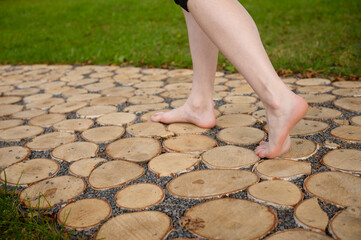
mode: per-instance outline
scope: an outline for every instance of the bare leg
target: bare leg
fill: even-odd
[[[193,80],[191,93],[184,105],[169,112],[164,112],[156,113],[151,117],[152,121],[168,123],[179,122],[190,122],[205,128],[210,128],[214,126],[216,121],[214,111],[213,96],[215,75],[218,57],[218,49],[209,39],[193,18],[191,14],[183,10],[185,17],[188,31],[190,47],[192,57],[194,74],[193,75]]]
[[[273,67],[264,49],[256,26],[249,14],[237,0],[188,0],[188,8],[194,19],[209,38],[244,76],[248,82],[258,95],[265,106],[269,128],[269,142],[264,142],[254,151],[261,157],[273,158],[280,155],[289,150],[290,145],[289,132],[299,120],[303,117],[306,112],[308,107],[306,102],[291,91],[286,86],[278,76]]]

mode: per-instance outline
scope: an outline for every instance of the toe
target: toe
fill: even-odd
[[[151,120],[157,122],[159,122],[160,121],[162,116],[162,112],[157,112],[159,113],[155,113],[155,114],[151,116]]]

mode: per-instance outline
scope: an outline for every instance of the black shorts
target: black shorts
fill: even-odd
[[[189,12],[187,6],[187,4],[188,0],[174,0],[176,4],[180,5],[182,8]]]

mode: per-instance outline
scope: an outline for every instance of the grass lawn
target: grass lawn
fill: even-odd
[[[57,0],[0,0],[0,64],[63,63],[120,64],[125,63],[141,66],[168,67],[191,67],[186,28],[180,8],[174,4],[173,0]],[[325,75],[336,74],[346,75],[348,74],[361,75],[361,2],[357,0],[276,0],[243,0],[242,3],[253,17],[259,29],[265,47],[276,69],[283,68],[295,72],[302,72],[308,69],[321,70]],[[223,70],[234,71],[233,67],[220,54],[219,69]]]

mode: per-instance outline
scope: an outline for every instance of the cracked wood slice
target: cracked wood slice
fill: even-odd
[[[169,125],[168,124],[167,129],[168,131],[173,132],[177,135],[190,134],[201,134],[209,131],[209,129],[199,127],[191,123],[173,123]]]
[[[254,170],[261,178],[270,180],[279,179],[286,180],[290,181],[301,177],[305,175],[311,175],[311,163],[307,162],[296,161],[284,159],[273,159],[271,160],[267,160],[263,161],[256,165]]]
[[[230,114],[241,113],[245,113],[249,114],[254,112],[257,110],[257,106],[253,104],[244,103],[241,104],[225,104],[219,107],[218,110],[223,114]]]
[[[24,121],[20,119],[11,119],[7,120],[1,120],[0,123],[0,130],[2,130],[15,127],[18,126],[23,125]]]
[[[175,176],[173,175],[191,171],[200,161],[199,156],[194,154],[178,153],[166,153],[159,155],[149,161],[148,165],[149,169],[158,175],[158,177]]]
[[[345,209],[336,213],[334,217],[330,220],[329,230],[333,237],[337,239],[351,240],[356,239],[361,239],[361,208],[353,207],[349,207]]]
[[[259,179],[257,175],[249,171],[232,169],[211,169],[207,170],[200,170],[183,174],[172,180],[167,185],[168,192],[177,197],[192,199],[202,199],[215,197],[219,197],[239,192],[258,182]]]
[[[76,161],[84,158],[95,157],[97,152],[99,148],[97,144],[93,143],[85,142],[73,142],[75,143],[70,143],[61,145],[57,147],[51,152],[51,156],[55,159],[64,161],[69,162]]]
[[[118,239],[137,240],[143,239],[150,240],[160,240],[165,239],[168,234],[172,228],[172,222],[170,217],[165,214],[161,212],[153,211],[140,211],[142,212],[124,213],[112,218],[102,225],[99,230],[96,236],[96,239],[118,240]]]
[[[32,150],[38,150],[40,151],[51,150],[63,144],[65,144],[73,142],[77,139],[76,135],[66,132],[51,132],[53,133],[48,133],[34,138],[30,141],[26,143],[26,146]]]
[[[265,132],[262,131],[256,128],[248,127],[229,127],[231,128],[226,128],[217,133],[217,138],[220,140],[229,144],[233,144],[243,146],[253,145],[258,143],[263,140],[266,136]]]
[[[11,115],[11,118],[20,119],[29,119],[38,116],[42,115],[47,114],[47,111],[36,109],[32,109],[34,110],[27,110],[18,112]]]
[[[159,74],[155,74],[157,75],[146,75],[141,77],[140,79],[144,81],[161,81],[167,79],[167,75]]]
[[[100,83],[95,83],[84,86],[84,88],[88,90],[89,91],[94,92],[115,87],[115,86],[116,85],[111,82],[98,82]]]
[[[89,119],[68,119],[61,121],[54,124],[52,127],[54,130],[70,132],[81,132],[86,130],[93,126],[94,123],[93,120]]]
[[[303,136],[310,135],[322,132],[326,130],[330,125],[326,123],[318,121],[308,120],[301,119],[291,130],[289,134],[291,136],[296,136],[298,135]],[[264,128],[264,130],[268,132],[268,124],[266,124]]]
[[[224,115],[217,118],[216,122],[216,126],[217,126],[221,128],[234,127],[240,126],[238,127],[244,127],[252,125],[255,123],[256,123],[256,119],[253,117],[249,115],[245,114],[227,114],[229,115]]]
[[[308,192],[317,197],[329,203],[339,206],[343,207],[348,206],[361,206],[361,178],[347,173],[330,171],[328,172],[322,172],[314,174],[310,176],[305,180],[304,185],[304,189]]]
[[[339,138],[341,138],[340,139],[352,142],[360,142],[361,140],[361,126],[341,126],[331,130],[330,134],[334,137]]]
[[[169,104],[167,103],[158,103],[154,104],[150,104],[138,105],[134,105],[126,107],[125,107],[123,111],[127,112],[136,113],[144,112],[152,110],[159,110],[164,109],[169,107]]]
[[[341,96],[350,97],[361,97],[361,88],[349,88],[345,89],[337,89],[332,91],[333,94]]]
[[[213,148],[217,146],[217,141],[212,138],[208,136],[202,135],[180,135],[175,137],[171,138],[168,139],[163,142],[163,146],[167,151],[172,152],[176,152],[193,153],[197,154],[208,150]]]
[[[106,154],[111,158],[116,159],[121,159],[133,162],[147,162],[151,159],[158,155],[161,151],[161,145],[159,141],[151,138],[139,137],[132,137],[130,138],[126,138],[118,140],[108,145],[105,150]]]
[[[348,97],[350,98],[342,98],[335,100],[334,105],[335,103],[335,107],[336,106],[351,112],[356,112],[360,113],[361,111],[361,97],[355,98],[357,97],[351,97],[353,98]]]
[[[310,104],[319,103],[324,103],[332,101],[336,99],[336,96],[329,94],[298,94],[298,96],[302,97],[306,102]]]
[[[355,116],[351,118],[350,121],[355,124],[357,125],[361,125],[361,116]]]
[[[310,107],[309,107],[307,112],[303,118],[308,119],[333,119],[342,116],[342,112],[334,109],[323,107],[316,106],[312,106]]]
[[[295,206],[302,200],[303,196],[301,189],[293,183],[287,181],[279,180],[268,180],[255,184],[248,188],[248,196],[258,202],[275,207],[279,209],[291,209]]]
[[[121,186],[130,182],[142,176],[145,172],[144,168],[139,165],[138,164],[122,160],[114,160],[105,163],[98,167],[93,170],[89,176],[88,181],[92,188],[99,190],[103,190],[107,189]]]
[[[323,157],[322,162],[325,165],[329,168],[335,170],[344,171],[352,173],[361,173],[361,152],[360,150],[352,149],[336,149],[338,150],[333,150],[329,152]]]
[[[332,238],[327,236],[324,234],[315,232],[310,230],[300,229],[289,229],[291,230],[286,230],[277,232],[264,239],[267,240],[304,240],[308,239],[317,240],[332,240]]]
[[[297,87],[297,91],[301,93],[310,93],[314,94],[321,93],[326,93],[332,91],[334,88],[330,86],[305,86],[303,87]]]
[[[91,100],[90,104],[91,106],[98,105],[111,105],[115,106],[120,105],[126,103],[127,99],[123,97],[119,96],[103,96],[105,97],[101,97]]]
[[[23,99],[21,97],[15,96],[10,96],[6,97],[7,96],[3,97],[0,97],[0,102],[1,106],[3,104],[10,104],[19,102]]]
[[[252,96],[244,96],[232,95],[224,98],[224,101],[228,103],[239,104],[250,104],[255,103],[257,102],[257,98]]]
[[[138,105],[145,104],[153,104],[165,102],[163,101],[165,100],[161,97],[153,95],[141,95],[139,96],[135,96],[128,98],[128,102],[132,104]]]
[[[262,109],[263,110],[259,110],[252,113],[252,116],[256,118],[260,123],[267,122],[266,113],[266,111]]]
[[[165,126],[163,124],[155,122],[142,122],[144,123],[139,123],[132,125],[131,125],[126,128],[127,132],[133,136],[140,137],[145,137],[164,138],[168,138],[175,135],[174,134],[174,133],[170,131],[167,131]]]
[[[21,161],[29,157],[31,153],[30,149],[20,146],[7,146],[9,147],[4,147],[0,148],[0,169],[3,168],[4,168],[13,164]]]
[[[101,94],[93,93],[83,93],[85,94],[80,94],[72,96],[67,99],[67,102],[79,102],[83,101],[84,102],[89,102],[90,100],[95,99],[101,97]]]
[[[146,88],[156,88],[154,87],[162,88],[164,86],[164,82],[160,81],[142,81],[144,82],[140,82],[133,85],[135,87],[139,89]]]
[[[26,103],[30,103],[36,101],[44,100],[47,99],[52,98],[53,95],[49,93],[41,93],[39,94],[32,95],[30,96],[24,97],[23,101]]]
[[[289,151],[280,156],[278,158],[296,160],[300,160],[308,158],[317,152],[318,148],[318,144],[312,141],[306,139],[296,138],[291,138],[291,146]]]
[[[24,185],[29,184],[40,181],[44,179],[49,178],[57,173],[60,167],[56,161],[48,159],[42,159],[38,158],[34,159],[28,160],[24,162],[19,162],[12,165],[8,167],[1,172],[0,177],[1,181],[5,182],[5,179],[8,184],[15,185]],[[6,180],[5,177],[5,172],[6,174]]]
[[[24,139],[31,138],[41,134],[44,130],[42,127],[36,126],[22,125],[24,126],[19,126],[7,129],[0,132],[0,139],[7,142],[11,142],[18,141]]]
[[[350,122],[346,119],[332,119],[333,122],[338,125],[350,125]]]
[[[57,215],[57,219],[59,224],[63,225],[68,228],[75,229],[85,229],[97,226],[103,221],[109,217],[111,213],[111,206],[107,201],[100,199],[92,198],[88,198],[90,199],[85,199],[79,200],[75,202],[71,202],[61,209]]]
[[[135,121],[137,117],[135,114],[131,113],[118,112],[114,112],[112,113],[106,114],[98,118],[97,118],[96,122],[101,125],[109,125],[126,126],[130,125]]]
[[[223,169],[232,169],[247,168],[253,165],[261,159],[251,150],[236,146],[228,145],[224,146],[216,147],[203,153],[202,155],[202,159],[206,166],[210,168]]]
[[[117,107],[113,106],[105,105],[98,105],[94,106],[86,107],[80,109],[76,112],[77,116],[81,117],[82,118],[96,118],[109,113],[113,112],[117,112]]]
[[[332,83],[333,86],[341,88],[361,88],[361,82],[357,81],[336,81]]]
[[[27,104],[26,107],[29,109],[37,109],[46,110],[53,106],[61,104],[62,104],[66,101],[62,98],[49,98],[45,99],[36,101],[33,101]]]
[[[38,126],[46,128],[50,127],[56,123],[57,123],[66,119],[66,115],[65,114],[61,114],[53,113],[55,114],[49,113],[51,114],[45,114],[31,118],[28,123],[31,125]]]
[[[98,127],[89,129],[84,131],[81,135],[83,139],[90,142],[99,143],[107,143],[119,138],[123,136],[125,132],[124,128],[119,126],[101,126],[103,127]]]
[[[304,79],[301,79],[296,81],[296,84],[302,86],[308,86],[323,85],[327,85],[331,84],[331,81],[329,79],[317,78],[308,78]]]
[[[15,113],[18,112],[22,111],[24,107],[25,106],[19,105],[5,104],[1,104],[3,105],[0,105],[0,117],[4,117]]]
[[[297,224],[300,225],[305,228],[314,230],[319,231],[325,232],[329,220],[327,215],[321,208],[318,203],[318,202],[317,198],[311,198],[303,201],[296,206],[294,210],[294,217],[296,221]]]
[[[154,184],[148,183],[137,183],[139,184],[134,184],[124,188],[118,192],[115,196],[117,205],[122,208],[134,210],[138,210],[145,209],[149,208],[163,201],[165,194],[162,188]]]
[[[210,239],[248,240],[261,238],[275,228],[277,224],[277,215],[272,209],[266,206],[258,204],[248,200],[229,198],[223,198],[209,201],[199,204],[187,210],[180,222],[181,226],[184,226],[187,230],[200,237]]]
[[[71,174],[81,177],[89,177],[89,176],[92,171],[96,166],[98,164],[101,162],[105,162],[107,160],[103,158],[98,158],[94,157],[96,158],[87,158],[81,159],[72,163],[69,167],[68,169]]]
[[[49,109],[49,112],[52,113],[68,113],[77,111],[77,110],[82,108],[88,105],[88,103],[84,102],[67,102],[69,103],[65,103],[54,106]]]
[[[43,209],[52,208],[55,204],[67,202],[67,201],[80,195],[85,190],[86,184],[84,180],[73,176],[66,176],[61,176],[43,180],[30,186],[21,192],[20,197],[21,202],[28,208]]]

